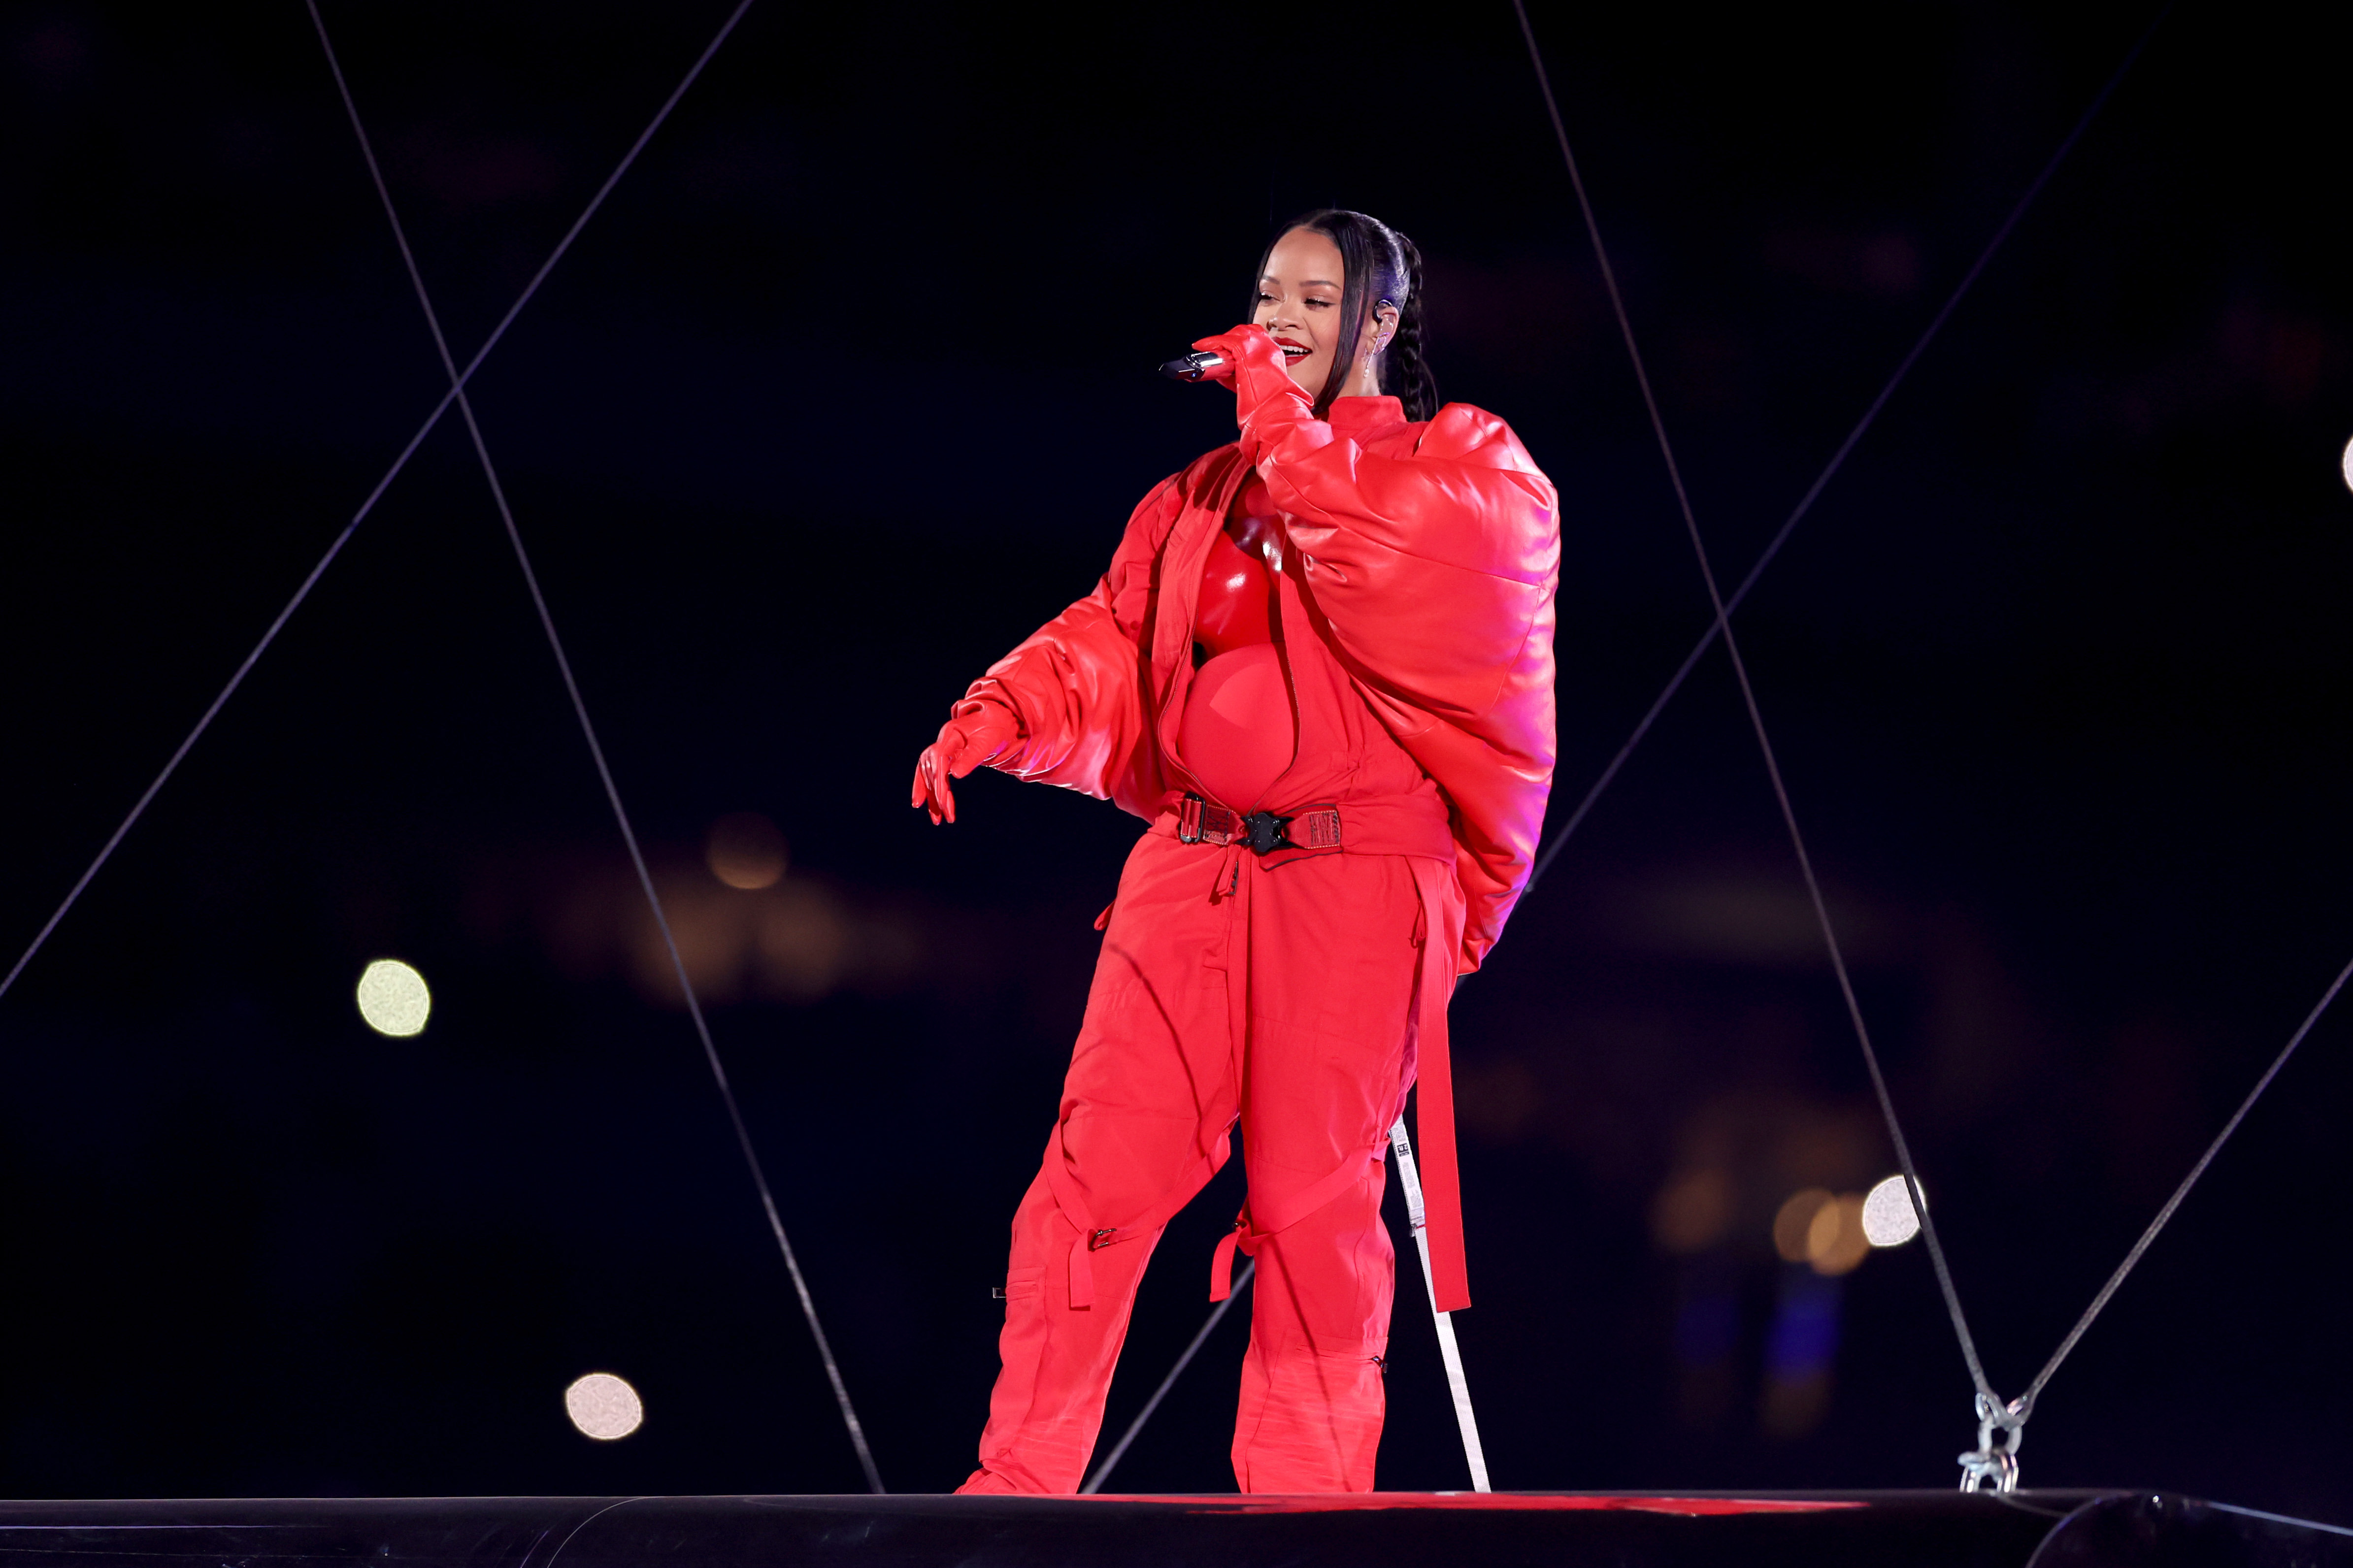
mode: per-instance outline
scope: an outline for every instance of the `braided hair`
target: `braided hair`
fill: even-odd
[[[1355,367],[1354,345],[1360,342],[1366,323],[1384,303],[1395,307],[1399,318],[1388,347],[1375,360],[1375,373],[1382,391],[1399,398],[1408,420],[1432,418],[1439,405],[1434,380],[1425,360],[1426,318],[1423,304],[1423,263],[1419,250],[1408,237],[1368,215],[1344,209],[1320,209],[1284,224],[1273,239],[1298,229],[1313,230],[1333,240],[1342,255],[1344,273],[1340,343],[1348,345],[1349,353],[1335,353],[1331,371],[1314,403],[1315,416],[1324,418]],[[1262,255],[1258,273],[1265,271],[1266,256]]]

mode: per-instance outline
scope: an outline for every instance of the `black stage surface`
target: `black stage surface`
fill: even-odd
[[[1218,1568],[1365,1563],[1680,1568],[1705,1565],[1886,1564],[1915,1568],[2074,1568],[2094,1564],[2158,1568],[2325,1568],[2353,1563],[2353,1531],[2151,1491],[2058,1490],[2005,1495],[1922,1491],[1646,1495],[1618,1493],[1386,1493],[1348,1496],[1169,1496],[1071,1499],[822,1496],[62,1501],[0,1503],[0,1559],[10,1564],[203,1563],[294,1568],[311,1563],[607,1563],[959,1565],[1218,1564]]]

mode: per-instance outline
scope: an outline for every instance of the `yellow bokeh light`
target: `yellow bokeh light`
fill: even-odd
[[[1786,1262],[1796,1263],[1810,1261],[1810,1229],[1820,1211],[1835,1202],[1832,1194],[1822,1188],[1808,1188],[1795,1194],[1781,1205],[1773,1223],[1773,1237],[1776,1252]]]
[[[644,1409],[640,1397],[629,1382],[608,1373],[592,1373],[577,1379],[565,1389],[565,1403],[568,1416],[578,1430],[596,1441],[616,1441],[635,1432],[643,1424]]]
[[[423,977],[414,967],[396,960],[380,959],[367,964],[356,986],[356,1002],[364,1023],[382,1035],[402,1038],[414,1037],[425,1029],[431,1009],[431,994]]]
[[[1834,1194],[1823,1188],[1806,1188],[1784,1201],[1772,1224],[1775,1250],[1785,1262],[1808,1264],[1818,1273],[1827,1276],[1841,1275],[1856,1267],[1872,1248],[1863,1228],[1864,1198],[1855,1194]]]
[[[715,878],[727,886],[744,890],[756,890],[773,886],[783,877],[787,862],[786,843],[773,823],[758,813],[742,812],[722,816],[713,826],[706,841],[706,860]]]
[[[1862,1230],[1869,1243],[1875,1247],[1893,1247],[1908,1242],[1919,1233],[1921,1225],[1902,1174],[1890,1175],[1873,1185],[1864,1198],[1862,1215]]]
[[[1860,1194],[1841,1194],[1817,1208],[1808,1226],[1807,1260],[1817,1273],[1826,1276],[1842,1275],[1858,1266],[1872,1249],[1862,1226],[1863,1200]]]

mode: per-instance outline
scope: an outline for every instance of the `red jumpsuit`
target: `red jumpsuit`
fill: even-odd
[[[994,666],[956,708],[1019,728],[990,766],[1109,799],[1151,822],[1124,868],[1045,1160],[1014,1216],[999,1373],[969,1491],[1073,1492],[1083,1477],[1140,1275],[1165,1224],[1224,1163],[1237,1122],[1243,1138],[1250,1198],[1213,1263],[1212,1297],[1222,1297],[1236,1245],[1260,1267],[1232,1456],[1244,1491],[1369,1490],[1380,1426],[1394,1256],[1379,1216],[1386,1131],[1419,1073],[1421,1155],[1439,1306],[1466,1307],[1444,1013],[1454,977],[1478,966],[1527,879],[1555,756],[1552,646],[1559,542],[1554,489],[1500,419],[1461,404],[1409,424],[1392,397],[1340,398],[1320,422],[1264,332],[1246,328],[1204,342],[1234,363],[1242,438],[1198,460],[1140,504],[1101,584]],[[1219,740],[1219,756],[1188,766],[1179,736],[1206,751],[1219,727],[1188,710],[1199,636],[1215,653],[1226,628],[1196,622],[1206,561],[1223,572],[1228,513],[1255,470],[1271,510],[1271,633],[1292,729],[1269,762]],[[1293,818],[1286,847],[1185,841],[1178,829],[1186,797]],[[1267,656],[1226,654],[1246,714]],[[1202,776],[1260,779],[1279,773],[1257,800],[1222,800]]]

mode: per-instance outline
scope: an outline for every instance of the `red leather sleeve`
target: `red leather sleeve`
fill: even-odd
[[[989,765],[1019,778],[1059,785],[1112,801],[1142,816],[1156,815],[1161,792],[1144,697],[1146,671],[1139,637],[1149,605],[1153,565],[1185,502],[1188,471],[1161,482],[1136,509],[1107,571],[1095,588],[1018,646],[969,688],[956,708],[982,702],[1009,710],[1020,725],[1021,739],[992,759]]]
[[[1556,491],[1502,420],[1467,405],[1448,405],[1410,446],[1369,452],[1314,417],[1310,400],[1271,355],[1245,352],[1236,374],[1244,443],[1284,516],[1306,591],[1343,659],[1396,737],[1444,790],[1453,809],[1467,917],[1461,969],[1474,970],[1496,939],[1532,868],[1556,752],[1553,643],[1560,548]]]

